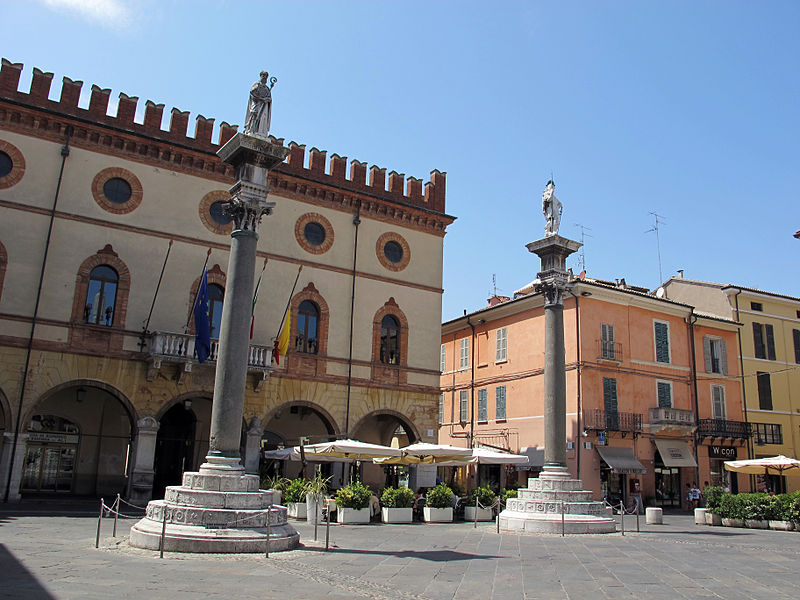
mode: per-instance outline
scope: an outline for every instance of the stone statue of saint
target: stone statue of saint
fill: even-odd
[[[557,235],[560,224],[562,209],[561,203],[554,194],[554,182],[549,180],[543,193],[542,198],[542,209],[546,219],[545,232],[545,237],[550,236]]]
[[[271,112],[271,90],[277,80],[275,77],[269,78],[268,71],[262,71],[260,75],[260,80],[254,83],[250,91],[248,106],[244,129],[244,133],[249,134],[257,134],[266,136],[270,130]]]

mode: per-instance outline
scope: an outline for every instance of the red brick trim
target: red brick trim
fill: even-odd
[[[8,255],[4,245],[0,241],[0,300],[2,297],[4,277],[7,269],[8,261]]]
[[[313,282],[309,282],[304,289],[295,295],[291,301],[291,314],[290,345],[287,357],[287,372],[300,373],[311,375],[318,375],[326,373],[327,346],[330,317],[330,311],[327,303],[315,286]],[[297,329],[298,312],[300,304],[308,299],[318,307],[320,313],[317,326],[319,343],[317,354],[304,353],[296,351],[294,342],[298,334]]]
[[[216,222],[212,217],[210,213],[210,206],[216,202],[226,202],[230,200],[230,193],[223,190],[218,190],[207,193],[202,199],[199,205],[199,215],[201,220],[206,228],[213,233],[223,235],[230,235],[233,229],[233,221],[224,225]]]
[[[196,295],[199,288],[202,272],[194,281],[191,287],[188,302],[188,306],[187,319],[189,323],[188,333],[193,334],[196,332],[193,317],[192,319],[193,306]],[[226,275],[218,264],[214,264],[211,268],[207,270],[207,279],[208,285],[216,284],[223,288],[223,292],[226,287]]]
[[[295,225],[295,236],[299,245],[308,252],[317,255],[323,254],[331,248],[334,242],[334,230],[329,220],[319,213],[306,213],[299,218]],[[322,226],[325,231],[325,238],[321,245],[315,246],[311,244],[305,239],[304,230],[306,225],[311,222],[315,222]]]
[[[399,234],[395,232],[386,232],[379,237],[376,243],[376,254],[381,264],[387,269],[396,272],[404,270],[410,262],[411,254],[409,245],[405,239]],[[397,242],[402,247],[403,253],[401,261],[397,263],[393,263],[386,258],[384,251],[385,245],[391,241]]]
[[[131,285],[131,278],[129,269],[116,253],[109,243],[94,255],[86,259],[79,268],[76,278],[71,318],[72,324],[69,341],[71,348],[99,353],[122,350],[125,323],[128,301]],[[116,271],[119,277],[115,300],[115,308],[111,327],[85,323],[83,319],[91,271],[99,265],[108,265]]]
[[[0,178],[0,189],[4,189],[9,188],[18,183],[24,175],[26,167],[24,156],[18,148],[10,143],[0,139],[0,151],[4,152],[9,155],[12,161],[12,169],[10,173]]]
[[[282,403],[268,411],[262,420],[262,428],[266,431],[269,424],[275,416],[284,411],[288,411],[292,407],[296,406],[303,407],[308,407],[317,413],[321,420],[326,421],[333,431],[331,435],[338,437],[342,435],[342,431],[338,423],[329,411],[319,404],[310,401],[295,399]]]
[[[143,189],[140,181],[133,173],[125,169],[118,167],[112,167],[101,170],[95,177],[92,183],[92,193],[95,200],[102,208],[109,212],[116,214],[126,214],[131,212],[137,208],[143,199]],[[131,187],[131,197],[126,203],[116,203],[109,200],[105,195],[103,191],[104,184],[112,178],[120,178],[126,181]]]
[[[393,298],[393,296],[377,311],[373,319],[372,350],[372,371],[371,380],[398,385],[406,383],[407,375],[405,367],[408,360],[408,333],[409,327],[408,320]],[[397,366],[380,362],[380,344],[382,319],[388,315],[395,317],[400,324],[400,360]]]

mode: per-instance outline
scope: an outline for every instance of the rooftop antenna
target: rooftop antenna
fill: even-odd
[[[653,215],[654,219],[654,226],[649,229],[645,231],[645,233],[654,232],[656,233],[657,243],[658,260],[659,272],[659,286],[663,281],[660,248],[659,225],[664,224],[663,216],[659,215],[655,212],[649,212],[650,215]]]
[[[492,288],[490,291],[492,297],[496,297],[498,292],[498,289],[496,283],[496,274],[492,274]],[[499,291],[503,291],[501,288]]]
[[[578,227],[581,231],[581,235],[580,239],[581,243],[581,247],[580,252],[578,258],[578,266],[581,271],[586,271],[585,254],[585,247],[584,243],[585,241],[585,237],[594,237],[591,235],[585,232],[593,230],[579,223],[575,223],[574,226]]]

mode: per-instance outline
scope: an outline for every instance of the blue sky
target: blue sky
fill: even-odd
[[[738,284],[800,296],[800,241],[791,236],[800,226],[800,76],[800,2],[649,2],[290,2],[63,0],[0,1],[0,55],[25,65],[21,86],[29,84],[33,66],[84,81],[87,95],[92,83],[112,88],[112,101],[121,92],[166,104],[165,120],[172,106],[221,121],[242,123],[248,87],[264,67],[279,79],[273,94],[273,134],[427,180],[432,169],[447,171],[447,211],[458,218],[445,237],[443,321],[484,306],[496,274],[498,293],[509,295],[537,276],[537,260],[523,246],[542,236],[541,193],[552,170],[564,210],[560,234],[580,240],[580,223],[586,228],[585,262],[590,276],[656,288],[660,280],[652,212],[663,216],[660,236],[663,279],[683,268],[690,278]]]

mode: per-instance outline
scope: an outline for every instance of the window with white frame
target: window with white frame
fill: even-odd
[[[712,384],[711,387],[712,411],[712,419],[725,420],[726,416],[725,390],[724,386]]]
[[[467,368],[469,365],[469,338],[461,338],[459,345],[459,368]]]
[[[501,328],[496,331],[496,362],[502,362],[507,360],[507,328]]]
[[[662,321],[654,321],[655,358],[657,362],[666,363],[670,363],[670,351],[669,328],[669,323]]]
[[[478,390],[478,421],[488,421],[487,395],[487,390],[484,388]]]
[[[496,389],[496,420],[506,420],[506,386],[498,386]]]
[[[706,373],[718,373],[728,375],[727,349],[725,340],[711,336],[704,336],[703,340],[705,369]]]
[[[444,393],[440,394],[438,409],[438,424],[441,425],[444,423]]]
[[[441,344],[440,353],[440,370],[441,372],[445,372],[446,368],[446,346],[445,344]]]
[[[667,381],[657,381],[657,400],[659,408],[672,408],[672,383]]]
[[[460,390],[459,415],[459,419],[461,423],[468,421],[468,412],[469,407],[468,390]]]
[[[603,323],[601,325],[601,358],[608,360],[618,360],[615,343],[614,332],[614,325]]]

